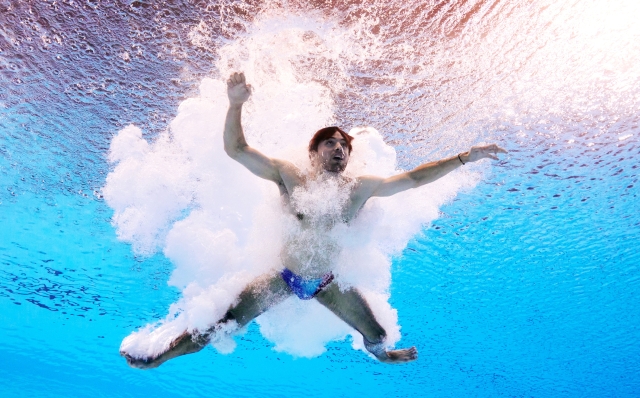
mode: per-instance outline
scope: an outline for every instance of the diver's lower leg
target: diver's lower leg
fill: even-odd
[[[365,299],[359,291],[353,288],[341,291],[336,284],[332,284],[318,294],[316,299],[340,318],[352,327],[362,334],[367,350],[373,354],[380,361],[386,363],[402,363],[412,361],[417,359],[417,351],[415,347],[397,350],[388,350],[386,343],[386,332],[376,319],[370,307]]]
[[[227,333],[231,330],[242,327],[273,305],[279,303],[291,294],[279,274],[265,276],[258,279],[244,289],[240,295],[236,304],[229,309],[223,317],[209,328],[203,331],[196,331],[192,333],[185,331],[171,342],[166,350],[154,357],[134,357],[124,351],[120,354],[126,358],[129,365],[136,368],[145,369],[154,368],[171,359],[180,356],[197,352],[203,349],[209,342],[214,333]]]

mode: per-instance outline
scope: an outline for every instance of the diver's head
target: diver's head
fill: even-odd
[[[326,171],[340,173],[346,168],[352,148],[351,142],[354,138],[338,127],[332,126],[318,130],[311,139],[309,145],[309,155],[314,166],[319,167]]]

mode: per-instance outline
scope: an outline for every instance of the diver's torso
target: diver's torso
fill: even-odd
[[[285,267],[305,278],[319,278],[333,270],[341,251],[340,233],[355,216],[366,200],[359,199],[358,180],[333,173],[323,173],[317,176],[303,175],[299,174],[289,179],[283,176],[285,186],[281,188],[282,198],[286,209],[284,245],[280,257]]]

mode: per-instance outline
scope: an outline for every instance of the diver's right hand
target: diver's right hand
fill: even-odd
[[[227,81],[227,89],[230,105],[240,105],[247,101],[251,94],[251,85],[246,84],[246,80],[244,74],[235,72],[237,73],[233,73]]]

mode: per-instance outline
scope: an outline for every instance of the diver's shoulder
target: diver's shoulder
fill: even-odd
[[[299,168],[293,163],[289,161],[283,159],[273,158],[272,161],[275,166],[282,172],[294,172],[297,174],[301,174],[300,168]]]
[[[276,167],[280,176],[282,186],[284,187],[286,191],[290,191],[292,189],[296,186],[302,184],[304,181],[304,177],[302,172],[300,168],[293,163],[286,160],[280,159],[273,159],[273,163]]]

